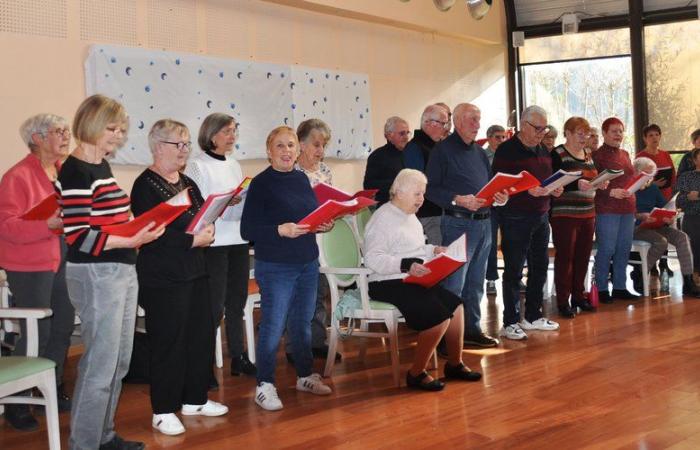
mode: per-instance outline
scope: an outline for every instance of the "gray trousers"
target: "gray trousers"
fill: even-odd
[[[667,251],[669,243],[673,245],[676,249],[681,269],[682,275],[689,275],[693,273],[693,256],[691,251],[690,240],[687,234],[682,231],[664,225],[663,227],[655,229],[645,229],[637,227],[634,232],[634,239],[649,242],[651,245],[648,255],[648,265],[647,270],[651,270],[656,264],[659,259]]]
[[[62,382],[63,372],[65,360],[70,343],[70,338],[73,328],[75,312],[68,295],[65,274],[65,260],[62,261],[57,272],[26,272],[6,271],[14,306],[21,308],[51,308],[53,312],[52,316],[38,321],[38,355],[50,359],[56,363],[56,381],[59,386]],[[21,338],[17,343],[13,355],[22,356],[26,355],[27,350],[26,329],[26,321],[21,321]],[[61,241],[62,255],[65,255],[65,244]]]
[[[441,222],[442,216],[433,216],[431,217],[425,217],[419,218],[419,220],[423,226],[424,234],[427,238],[427,243],[438,246],[442,245],[442,239]]]
[[[120,263],[103,263],[77,264],[67,263],[66,276],[70,297],[81,320],[81,334],[84,346],[84,352],[80,360],[71,413],[71,433],[68,447],[77,450],[93,450],[115,438],[114,418],[120,395],[123,377],[127,374],[131,357],[137,304],[138,284],[134,266]]]

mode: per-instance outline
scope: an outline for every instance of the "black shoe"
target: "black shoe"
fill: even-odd
[[[576,314],[575,309],[566,305],[564,306],[559,306],[558,309],[559,316],[565,318],[571,319],[575,318]]]
[[[436,351],[439,357],[443,358],[447,358],[448,356],[447,346],[444,337],[443,337],[438,344],[436,348]]]
[[[591,312],[596,310],[596,309],[587,299],[584,299],[580,300],[572,300],[572,308],[578,308],[582,310],[582,311]]]
[[[465,335],[463,342],[465,346],[487,348],[492,347],[496,347],[499,343],[498,339],[496,339],[483,333],[478,334],[470,335]]]
[[[126,441],[116,434],[115,437],[110,441],[99,446],[99,450],[144,450],[146,446],[143,442],[133,441]]]
[[[423,382],[423,380],[429,376],[427,372],[423,371],[418,375],[414,377],[407,371],[406,377],[406,381],[407,387],[417,389],[428,391],[440,391],[444,389],[445,384],[438,379],[434,379],[429,382]]]
[[[243,374],[251,376],[255,376],[257,373],[257,369],[255,365],[250,361],[245,351],[241,356],[232,358],[231,363],[231,367],[230,372],[232,376],[239,376]]]
[[[328,346],[325,346],[321,347],[316,347],[312,348],[312,354],[314,358],[321,359],[326,359],[328,355],[329,350]],[[336,352],[335,357],[335,362],[339,362],[343,359],[341,354]]]
[[[602,303],[607,304],[611,304],[613,303],[613,299],[610,295],[608,291],[599,291],[599,302]]]
[[[444,374],[446,379],[452,379],[468,381],[478,381],[482,379],[482,374],[478,372],[472,371],[468,368],[462,363],[457,366],[453,366],[448,363],[446,363],[444,367]]]
[[[626,289],[613,289],[611,296],[613,298],[619,300],[638,300],[642,298],[640,295],[633,294]]]
[[[5,414],[4,412],[5,421],[11,425],[15,429],[19,431],[33,431],[39,429],[39,424],[32,414],[28,405],[20,404],[7,404],[5,407]]]
[[[700,289],[695,283],[692,275],[683,275],[683,295],[696,298],[700,298]]]

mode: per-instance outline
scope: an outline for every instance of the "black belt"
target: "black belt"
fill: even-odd
[[[490,218],[490,212],[480,213],[469,213],[447,209],[443,211],[447,215],[454,217],[475,220],[482,220]]]

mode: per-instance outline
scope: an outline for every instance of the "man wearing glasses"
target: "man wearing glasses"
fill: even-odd
[[[550,232],[548,217],[550,205],[549,195],[560,196],[564,188],[559,188],[551,192],[539,186],[513,196],[508,204],[500,209],[498,218],[502,237],[501,246],[504,258],[505,268],[503,276],[503,300],[504,304],[502,336],[515,340],[527,339],[526,330],[554,331],[560,329],[558,324],[544,317],[542,313],[543,289],[546,280],[549,260],[548,247]],[[526,108],[521,115],[520,130],[516,135],[499,146],[493,162],[493,171],[511,174],[518,174],[525,169],[539,180],[543,181],[552,174],[552,164],[550,152],[540,143],[548,131],[546,111],[540,107],[534,105]],[[520,320],[520,282],[526,257],[528,261],[528,278],[526,292],[525,317]]]
[[[425,173],[430,154],[437,142],[445,138],[444,132],[449,126],[447,110],[438,105],[429,105],[423,112],[421,118],[421,128],[414,131],[414,136],[409,142],[403,152],[405,168],[415,169]],[[440,225],[441,221],[442,208],[426,198],[416,214],[423,227],[427,239],[427,243],[439,246],[442,241]]]
[[[411,132],[408,123],[403,119],[397,116],[393,116],[386,120],[384,128],[384,134],[387,140],[387,144],[374,150],[368,157],[363,184],[363,189],[378,189],[375,199],[378,203],[377,208],[389,200],[389,190],[396,176],[404,167],[403,156],[402,152],[406,146],[410,138]]]
[[[490,209],[485,200],[474,197],[489,181],[491,177],[490,165],[483,149],[474,142],[480,126],[481,114],[479,108],[472,104],[464,103],[455,107],[453,119],[455,131],[445,139],[437,144],[431,153],[426,172],[428,180],[426,197],[444,209],[441,225],[442,245],[448,245],[466,233],[467,241],[467,263],[445,280],[444,287],[462,298],[465,312],[464,344],[469,346],[490,347],[498,345],[498,341],[481,331],[480,321],[481,317],[480,302],[483,295],[485,272],[492,239],[491,234]],[[508,196],[505,191],[496,195],[496,201],[500,204],[507,202]]]

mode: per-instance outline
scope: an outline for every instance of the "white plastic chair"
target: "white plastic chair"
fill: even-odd
[[[249,283],[247,300],[245,305],[243,318],[245,322],[245,330],[248,352],[248,359],[255,364],[255,340],[253,314],[254,309],[260,307],[260,295],[256,283]],[[223,368],[223,356],[222,341],[221,324],[216,329],[215,350],[215,362],[217,368]],[[254,270],[250,269],[250,280],[254,280]]]
[[[49,359],[38,357],[38,320],[52,315],[52,311],[48,309],[30,308],[0,308],[0,318],[9,319],[23,319],[27,321],[27,336],[23,336],[27,341],[27,356],[0,357],[0,404],[27,404],[44,405],[48,432],[49,448],[53,450],[60,450],[60,435],[55,373],[55,363]],[[11,396],[15,394],[30,389],[37,387],[44,397]]]

